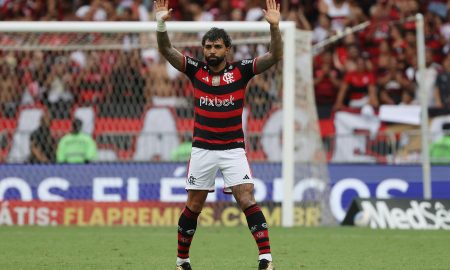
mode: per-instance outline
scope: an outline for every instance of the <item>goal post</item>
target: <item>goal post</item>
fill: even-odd
[[[328,200],[327,193],[329,183],[326,164],[321,143],[314,100],[312,73],[311,33],[297,30],[294,22],[280,22],[280,27],[283,37],[284,50],[283,61],[275,71],[282,74],[279,78],[269,78],[277,84],[274,88],[282,91],[282,118],[280,122],[282,133],[281,153],[282,189],[282,215],[281,226],[290,227],[295,225],[294,221],[296,209],[295,205],[302,200],[319,201],[320,207],[328,207]],[[43,33],[55,34],[86,33],[115,34],[149,34],[153,35],[146,44],[138,44],[136,49],[157,48],[154,38],[156,27],[156,22],[0,22],[0,33],[14,33],[21,35],[29,33],[34,34],[38,37]],[[201,22],[167,22],[167,29],[170,34],[183,33],[192,33],[195,38],[187,40],[171,39],[174,46],[181,44],[200,45],[200,39],[198,33],[205,32],[213,26],[224,29],[228,32],[237,35],[237,39],[232,36],[234,45],[245,44],[261,44],[268,46],[270,39],[270,28],[268,22],[216,22],[212,24]],[[89,40],[83,41],[83,45],[75,44],[66,45],[50,44],[45,46],[45,50],[77,50],[85,46],[89,46]],[[20,44],[4,45],[3,50],[33,50],[41,48],[39,44],[31,43],[20,48]],[[106,43],[90,46],[110,47],[121,50],[126,47],[123,43],[113,44]],[[330,219],[330,214],[320,210],[321,215],[329,215],[323,220]],[[273,140],[280,141],[275,133]],[[257,56],[256,51],[252,52],[252,57]],[[34,39],[25,39],[30,43]]]
[[[425,87],[425,75],[426,69],[425,50],[425,46],[424,19],[422,14],[417,14],[414,18],[416,23],[417,41],[417,52],[418,66],[419,78],[418,82],[419,86],[421,113],[421,121],[420,119],[421,127],[421,145],[422,151],[421,155],[422,161],[423,193],[424,199],[431,199],[432,195],[431,182],[431,169],[429,153],[429,130],[428,121],[429,117],[428,114],[427,93]]]

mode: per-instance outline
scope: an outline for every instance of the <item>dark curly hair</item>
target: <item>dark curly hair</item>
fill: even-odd
[[[222,39],[224,43],[224,44],[227,48],[231,46],[231,39],[227,32],[223,29],[222,29],[214,27],[207,32],[205,34],[202,39],[202,46],[204,46],[207,40],[212,41],[216,41],[220,39]]]

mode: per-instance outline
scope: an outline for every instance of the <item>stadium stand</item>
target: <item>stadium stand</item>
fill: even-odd
[[[104,51],[85,53],[77,51],[70,54],[35,51],[30,53],[16,54],[0,49],[0,162],[26,162],[29,154],[29,139],[31,132],[37,128],[42,110],[49,110],[52,116],[51,130],[56,140],[70,130],[71,117],[82,118],[84,132],[93,135],[99,146],[99,161],[156,160],[169,160],[170,148],[175,148],[184,134],[192,132],[193,120],[190,106],[182,105],[191,102],[186,80],[163,63],[148,65],[158,60],[158,53],[133,51]],[[362,116],[359,110],[367,103],[372,105],[376,115],[383,106],[417,105],[415,38],[414,23],[401,21],[418,12],[424,13],[427,54],[427,83],[430,110],[438,111],[432,117],[445,117],[450,114],[447,88],[440,86],[438,94],[434,95],[436,78],[447,71],[442,66],[450,50],[450,27],[449,4],[445,5],[445,1],[337,0],[304,1],[288,0],[282,6],[282,15],[285,20],[294,20],[299,28],[313,31],[314,42],[319,42],[349,26],[353,26],[368,20],[372,23],[365,31],[350,35],[316,56],[314,68],[316,97],[322,136],[328,151],[327,156],[331,162],[351,162],[346,156],[365,155],[368,162],[388,163],[398,159],[389,156],[401,148],[405,136],[414,141],[414,127],[399,128],[399,123],[384,121],[365,127],[363,132],[358,126]],[[152,20],[153,1],[102,1],[97,10],[90,10],[93,1],[45,0],[0,1],[0,13],[2,20],[30,21],[47,20],[103,20],[107,21]],[[247,100],[258,98],[259,106],[247,102],[244,125],[248,140],[247,149],[250,160],[257,161],[268,160],[268,153],[261,144],[263,130],[267,120],[280,100],[266,85],[254,82],[249,87]],[[198,20],[259,20],[261,12],[258,1],[237,0],[229,1],[207,0],[202,8],[188,8],[188,1],[171,1],[170,6],[175,7],[174,19],[179,21]],[[39,37],[39,44],[67,44],[74,38],[73,34],[44,34]],[[135,71],[134,86],[111,80],[112,74],[126,76],[122,66]],[[335,106],[341,84],[349,85],[352,102],[347,98]],[[339,142],[351,135],[356,143],[350,152],[343,156],[344,146]],[[0,38],[0,45],[20,45],[17,40],[5,35]],[[107,42],[101,35],[91,35],[89,42],[100,44]],[[430,129],[433,133],[442,135],[441,124],[434,123]],[[374,91],[367,88],[367,77],[377,93],[366,99],[366,94]],[[340,113],[352,114],[341,127]],[[157,139],[158,144],[149,145],[149,138]],[[365,75],[358,74],[358,65],[364,69]],[[339,133],[345,129],[345,136]],[[237,51],[244,56],[245,51]],[[170,136],[160,136],[172,132]]]

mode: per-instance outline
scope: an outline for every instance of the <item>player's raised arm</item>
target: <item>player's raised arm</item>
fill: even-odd
[[[280,17],[281,19],[280,10],[280,4],[275,1],[277,0],[266,0],[267,10],[263,10],[265,17],[266,21],[270,24],[271,37],[271,41],[269,50],[270,51],[258,58],[256,62],[256,73],[260,73],[266,70],[283,58],[283,47],[281,33],[279,27]]]
[[[172,66],[181,71],[184,71],[184,55],[174,48],[171,43],[167,32],[165,23],[171,16],[172,9],[168,9],[169,0],[154,0],[154,9],[156,13],[157,27],[157,38],[158,48],[160,52],[167,60]]]

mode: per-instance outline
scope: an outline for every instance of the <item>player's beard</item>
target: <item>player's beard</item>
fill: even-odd
[[[208,65],[213,67],[217,67],[218,66],[224,61],[225,57],[213,56],[215,57],[205,57]]]

